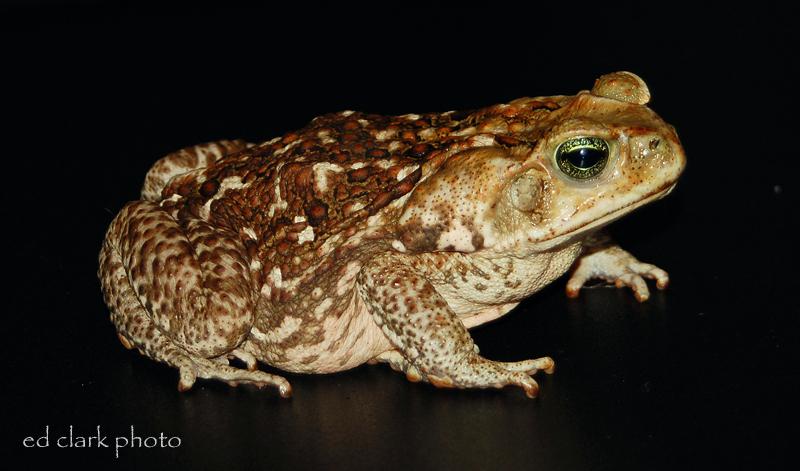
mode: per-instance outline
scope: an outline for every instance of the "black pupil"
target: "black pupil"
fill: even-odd
[[[564,157],[574,166],[580,169],[588,169],[593,167],[605,158],[605,152],[597,149],[586,147],[575,149],[567,153]]]

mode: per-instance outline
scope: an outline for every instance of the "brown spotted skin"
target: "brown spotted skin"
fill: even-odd
[[[406,264],[402,255],[389,254],[374,258],[359,274],[359,293],[365,299],[376,323],[390,341],[400,349],[407,363],[403,368],[408,373],[408,366],[414,366],[413,380],[424,379],[439,387],[476,388],[501,387],[515,385],[522,387],[530,398],[538,395],[538,385],[529,375],[540,369],[552,369],[552,360],[547,357],[527,362],[531,365],[521,370],[518,364],[506,364],[485,359],[480,356],[465,326],[430,282],[412,266]]]
[[[195,169],[208,166],[225,155],[245,149],[253,145],[241,140],[223,141],[199,145],[183,149],[168,155],[156,162],[147,173],[141,194],[142,200],[157,201],[161,200],[161,192],[164,187],[173,177]]]
[[[682,149],[673,129],[645,106],[650,94],[642,80],[623,71],[599,78],[592,91],[576,95],[520,99],[474,111],[384,116],[347,111],[315,118],[307,127],[256,146],[242,141],[221,141],[180,150],[159,160],[146,175],[141,200],[127,204],[111,223],[100,256],[99,278],[122,344],[179,369],[181,391],[190,388],[197,377],[275,387],[286,397],[292,391],[285,379],[255,370],[257,360],[293,372],[324,373],[344,370],[368,362],[385,362],[414,381],[426,381],[441,387],[475,388],[519,386],[532,398],[539,388],[530,375],[539,370],[553,371],[550,357],[511,363],[494,362],[480,356],[466,329],[500,316],[569,269],[595,231],[612,220],[669,192],[685,164]],[[570,296],[592,277],[631,287],[641,301],[648,296],[643,277],[655,278],[666,287],[666,274],[611,245],[591,251],[568,284]],[[553,158],[557,145],[576,136],[595,136],[609,142],[608,168],[590,181],[576,181],[562,174]],[[245,362],[247,370],[228,365],[231,357]]]
[[[241,242],[217,233],[202,221],[190,221],[184,228],[153,203],[141,201],[128,204],[113,221],[100,255],[100,273],[106,302],[110,307],[112,320],[118,329],[120,340],[126,348],[136,347],[144,354],[179,368],[181,375],[178,389],[189,390],[197,376],[222,379],[230,382],[245,381],[260,385],[272,384],[279,387],[282,395],[289,395],[291,390],[286,380],[259,372],[245,372],[206,360],[232,353],[247,334],[253,318],[252,285],[247,268],[242,264]]]

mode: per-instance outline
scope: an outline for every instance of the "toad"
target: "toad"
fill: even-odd
[[[599,77],[591,90],[573,95],[526,98],[471,111],[386,116],[347,111],[317,117],[304,128],[256,145],[233,139],[182,149],[157,161],[145,177],[140,200],[125,205],[109,226],[100,255],[99,279],[121,344],[179,370],[179,390],[189,390],[198,378],[276,387],[284,398],[292,393],[287,379],[257,369],[258,361],[289,372],[329,373],[383,361],[413,380],[454,388],[520,387],[531,398],[539,392],[533,373],[554,371],[550,356],[507,363],[483,358],[467,330],[507,314],[520,302],[575,267],[565,289],[573,297],[589,278],[630,287],[639,302],[648,299],[647,277],[663,289],[669,280],[664,270],[639,261],[598,232],[610,222],[671,192],[684,167],[686,158],[674,129],[647,107],[650,96],[646,83],[630,72],[618,72]]]

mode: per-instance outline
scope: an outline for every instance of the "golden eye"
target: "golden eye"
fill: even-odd
[[[578,137],[566,141],[559,145],[555,154],[556,163],[561,171],[571,178],[583,180],[591,178],[597,175],[605,168],[609,155],[609,147],[607,142],[601,138],[593,137]]]

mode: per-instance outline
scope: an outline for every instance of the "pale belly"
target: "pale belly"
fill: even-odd
[[[461,319],[468,328],[493,320],[505,314],[523,300],[548,285],[567,271],[581,253],[581,244],[574,244],[567,247],[526,258],[519,258],[511,256],[503,257],[485,258],[455,254],[442,255],[438,254],[431,256],[449,257],[443,268],[450,269],[455,275],[444,277],[432,277],[437,290],[445,299],[450,307]]]
[[[313,342],[303,343],[278,349],[275,345],[268,345],[253,336],[245,342],[243,347],[263,362],[286,371],[301,373],[330,373],[347,370],[365,363],[379,354],[393,348],[366,308],[358,295],[354,294],[347,309],[338,317],[332,315],[324,317],[314,335]]]
[[[501,317],[509,312],[519,304],[518,302],[503,304],[504,305],[491,306],[475,314],[461,318],[462,322],[467,329],[470,329]]]
[[[375,322],[355,289],[345,290],[353,293],[348,305],[339,317],[328,314],[317,321],[300,320],[287,316],[279,327],[271,332],[262,332],[254,328],[242,347],[261,361],[286,371],[302,373],[331,373],[354,368],[394,348]],[[482,260],[457,254],[427,254],[420,257],[446,257],[450,259],[440,268],[456,270],[460,275],[443,277],[441,272],[429,273],[429,280],[468,329],[501,317],[514,308],[521,300],[545,286],[564,273],[571,265],[580,253],[580,245],[575,245],[528,259],[509,258]],[[299,330],[308,334],[305,341],[293,344],[285,342],[285,337]],[[464,270],[463,263],[470,265]],[[460,264],[457,270],[452,266]],[[428,266],[438,266],[434,262]]]

